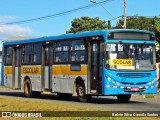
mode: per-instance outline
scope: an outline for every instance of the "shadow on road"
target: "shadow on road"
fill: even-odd
[[[102,96],[104,97],[93,97],[90,101],[89,103],[100,104],[125,104],[127,103],[123,103],[117,102],[119,101],[115,98],[117,97],[112,97],[104,96],[106,97]],[[35,99],[52,100],[66,101],[75,102],[79,102],[77,97],[76,96],[72,96],[71,98],[66,99],[62,99],[57,96],[58,95],[52,94],[48,95],[44,94],[41,94],[38,98],[34,98]],[[25,98],[27,97],[25,97],[23,92],[13,91],[15,92],[11,91],[13,92],[4,92],[0,91],[0,96],[3,95],[1,96],[14,97]],[[145,103],[147,102],[133,101],[132,100],[127,104],[134,104],[141,103]],[[29,99],[33,99],[33,98],[27,98]]]

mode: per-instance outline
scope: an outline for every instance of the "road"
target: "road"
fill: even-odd
[[[108,96],[110,97],[93,97],[90,103],[84,103],[78,102],[78,100],[76,96],[74,96],[68,100],[64,100],[60,99],[55,95],[42,95],[38,98],[25,98],[23,92],[19,91],[11,90],[0,90],[0,97],[10,98],[17,99],[22,99],[34,101],[41,101],[45,102],[56,103],[73,106],[87,107],[93,109],[108,111],[160,111],[160,97],[150,98],[143,98],[143,96],[137,95],[132,96],[132,97],[129,103],[119,103],[116,98],[117,97]]]

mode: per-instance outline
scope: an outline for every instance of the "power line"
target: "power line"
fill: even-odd
[[[156,16],[140,16],[134,15],[132,16],[126,16],[127,19],[132,18],[139,18],[143,17],[148,18],[154,18],[155,17],[160,18]],[[111,19],[108,21],[113,21],[120,18],[123,18],[125,16],[118,16],[118,17]]]
[[[70,10],[62,12],[61,12],[54,14],[46,16],[44,16],[36,18],[24,20],[21,21],[11,22],[0,24],[0,25],[4,25],[19,24],[31,22],[42,20],[51,18],[60,16],[75,12],[82,10],[92,8],[90,7],[94,7],[98,4],[102,4],[113,1],[114,0],[106,0],[93,4],[85,6]]]
[[[115,20],[118,19],[114,17],[104,6],[100,3],[97,4],[100,5],[111,17]],[[96,0],[89,0],[93,3],[97,3]],[[117,20],[117,22],[123,29],[123,24],[122,26]]]
[[[113,21],[123,17],[124,16],[119,16],[117,17],[109,20],[109,21]]]

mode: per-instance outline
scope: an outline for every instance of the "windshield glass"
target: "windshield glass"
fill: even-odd
[[[108,69],[119,70],[137,70],[151,70],[155,69],[155,54],[154,56],[155,50],[154,52],[155,48],[154,45],[143,43],[145,44],[129,44],[119,43],[117,44],[106,44],[105,64]]]

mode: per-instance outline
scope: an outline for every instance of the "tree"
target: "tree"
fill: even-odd
[[[160,20],[158,19],[154,19],[155,26],[156,30],[156,41],[157,39],[156,46],[156,61],[159,62],[160,62]]]
[[[138,29],[143,30],[141,29],[146,30],[147,30],[155,32],[157,32],[157,30],[160,30],[160,19],[156,17],[152,18],[142,17],[135,16],[133,17],[127,17],[127,29]],[[117,29],[121,29],[122,27],[118,24],[114,27],[113,28]],[[120,19],[119,22],[121,24],[123,24],[123,19]]]
[[[84,16],[84,17],[72,19],[74,20],[70,23],[72,23],[72,27],[70,28],[71,29],[66,32],[69,33],[75,33],[85,31],[91,31],[96,30],[105,29],[107,28],[106,21],[104,20],[100,20],[99,17],[93,18],[87,17],[89,16]]]
[[[108,19],[108,29],[111,29],[111,23]]]
[[[160,32],[160,20],[155,18],[154,21],[156,30],[159,32]]]

